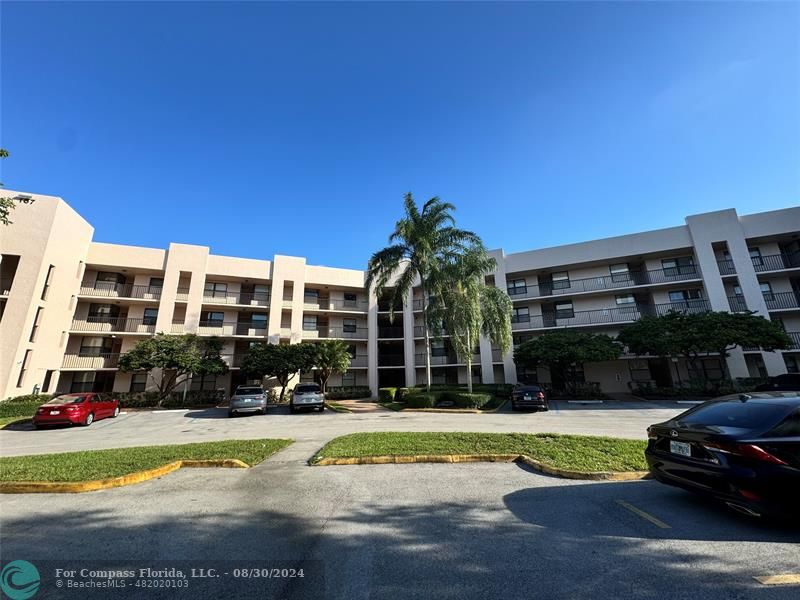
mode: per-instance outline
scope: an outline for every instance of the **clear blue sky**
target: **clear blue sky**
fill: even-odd
[[[96,240],[161,247],[172,241],[210,245],[216,254],[269,258],[275,253],[307,256],[311,263],[362,269],[370,253],[385,244],[407,190],[421,200],[436,195],[456,204],[459,225],[477,231],[489,247],[516,251],[681,224],[685,215],[732,206],[745,213],[800,204],[800,3],[376,3],[72,3],[2,2],[2,143],[13,155],[2,164],[2,180],[9,188],[62,196],[96,227]]]

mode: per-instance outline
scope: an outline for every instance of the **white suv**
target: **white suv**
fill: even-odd
[[[324,395],[319,385],[315,383],[302,383],[297,385],[294,389],[290,403],[290,411],[294,413],[300,408],[316,408],[320,411],[324,411]]]

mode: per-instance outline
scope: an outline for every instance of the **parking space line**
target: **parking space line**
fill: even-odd
[[[623,500],[617,499],[616,503],[626,509],[662,529],[669,529],[671,526],[657,518]]]
[[[800,574],[779,574],[781,575],[759,576],[755,576],[754,579],[764,585],[779,585],[800,584]]]

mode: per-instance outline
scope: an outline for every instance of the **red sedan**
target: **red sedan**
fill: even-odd
[[[108,417],[117,417],[120,411],[119,400],[112,398],[108,393],[76,393],[62,394],[52,399],[38,408],[33,418],[34,426],[38,428],[46,425],[69,424],[77,424],[89,426],[96,420]]]

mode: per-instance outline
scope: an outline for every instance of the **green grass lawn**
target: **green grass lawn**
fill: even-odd
[[[238,459],[252,466],[292,443],[290,439],[254,439],[250,440],[233,440],[175,445],[138,447],[0,458],[0,481],[35,481],[68,482],[110,478],[157,467],[181,459],[209,460],[214,459]]]
[[[357,433],[336,438],[324,446],[311,461],[316,462],[323,458],[343,458],[347,457],[467,454],[523,454],[552,467],[586,472],[605,471],[638,471],[647,469],[643,453],[647,443],[643,440],[631,440],[603,437],[552,434],[484,433],[385,432],[381,433]]]

